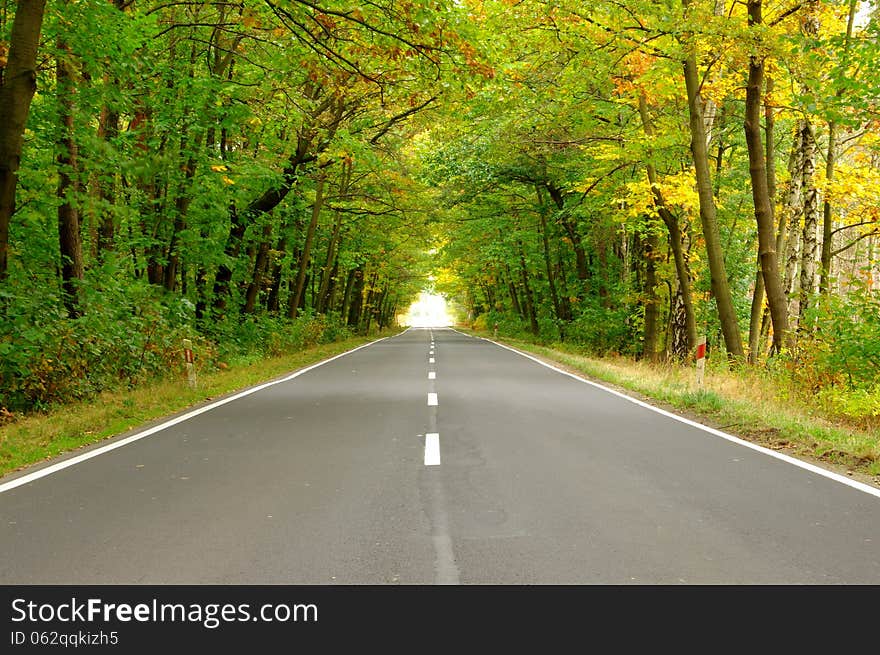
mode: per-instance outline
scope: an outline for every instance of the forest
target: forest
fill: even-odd
[[[397,318],[423,289],[446,295],[465,326],[544,343],[562,342],[599,356],[613,354],[666,365],[691,362],[698,339],[707,338],[711,361],[776,377],[832,411],[877,425],[880,411],[880,15],[874,3],[857,0],[667,0],[329,1],[0,0],[0,408],[10,416],[180,372],[182,339],[192,339],[201,366],[209,368],[396,326]]]

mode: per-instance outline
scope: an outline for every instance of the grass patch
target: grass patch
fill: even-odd
[[[148,422],[289,373],[384,336],[396,334],[399,329],[367,337],[354,337],[336,342],[319,345],[285,355],[248,362],[236,361],[224,370],[199,373],[197,388],[189,389],[183,370],[176,376],[148,383],[126,391],[103,392],[91,400],[50,407],[46,411],[7,419],[7,423],[0,427],[0,476],[103,440]]]
[[[624,357],[592,358],[569,344],[542,345],[527,341],[499,336],[498,341],[530,353],[577,374],[618,389],[661,408],[672,410],[682,416],[766,447],[804,459],[870,484],[880,487],[880,430],[859,428],[859,422],[825,415],[806,399],[799,398],[764,369],[754,367],[732,370],[723,362],[708,360],[703,387],[697,387],[693,367],[637,361]],[[472,335],[490,337],[492,333],[457,327]]]

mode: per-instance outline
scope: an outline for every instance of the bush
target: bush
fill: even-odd
[[[254,362],[266,357],[291,353],[321,343],[328,343],[350,337],[352,332],[335,317],[304,315],[294,320],[264,316],[235,317],[210,325],[208,336],[195,330],[195,307],[188,299],[166,294],[158,287],[142,282],[115,286],[111,278],[105,278],[100,289],[91,288],[88,281],[82,284],[83,316],[69,319],[57,293],[28,294],[5,291],[0,299],[5,315],[0,324],[0,408],[15,412],[46,408],[50,405],[91,397],[102,391],[135,386],[148,380],[184,376],[183,341],[186,337],[192,341],[197,370],[210,370],[222,362]]]
[[[257,315],[248,316],[237,320],[230,320],[214,332],[221,358],[230,361],[255,361],[268,356],[279,356],[319,344],[328,343],[352,337],[352,331],[340,322],[339,318],[305,313],[294,319]]]
[[[880,386],[869,389],[859,389],[847,390],[837,387],[823,389],[814,395],[815,400],[824,411],[830,414],[864,422],[869,425],[876,424],[880,414]]]
[[[566,327],[566,340],[583,347],[593,354],[604,355],[623,352],[628,348],[630,329],[627,324],[629,313],[626,308],[604,308],[598,298],[588,297],[581,305],[580,314]]]
[[[854,288],[844,296],[827,296],[819,300],[804,319],[813,330],[800,338],[794,375],[805,385],[815,389],[843,384],[852,389],[870,389],[880,386],[880,293],[870,290],[865,283],[855,282]]]
[[[103,286],[99,303],[98,292],[84,283],[82,288],[84,314],[73,320],[66,315],[60,298],[47,293],[37,298],[27,294],[7,296],[6,318],[0,328],[0,406],[15,410],[41,408],[49,404],[87,397],[106,389],[135,385],[147,379],[182,371],[182,339],[190,337],[201,352],[211,352],[208,343],[190,328],[184,316],[188,310],[185,304],[163,305],[158,291],[146,285],[130,287],[124,293],[120,288]]]
[[[534,338],[526,323],[517,315],[492,310],[477,317],[473,324],[473,329],[483,329],[489,331],[493,331],[497,323],[499,333],[512,338],[527,339]],[[477,328],[478,324],[485,325],[485,328]]]

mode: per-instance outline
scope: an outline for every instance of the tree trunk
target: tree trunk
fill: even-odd
[[[363,303],[363,293],[365,282],[364,278],[365,274],[364,266],[362,263],[354,272],[354,276],[347,315],[347,325],[352,328],[357,329],[359,325]]]
[[[280,227],[282,234],[276,245],[275,251],[272,255],[272,267],[270,275],[271,282],[269,292],[267,295],[266,306],[267,311],[273,314],[277,314],[280,310],[280,291],[283,274],[283,258],[286,251],[287,241],[287,225],[283,223]]]
[[[804,195],[802,245],[800,268],[800,286],[798,316],[798,328],[801,332],[806,328],[804,317],[809,305],[812,294],[814,290],[817,256],[818,204],[817,196],[818,192],[814,180],[816,148],[815,131],[810,119],[805,119],[803,130],[804,168],[803,169],[803,191]]]
[[[804,199],[800,286],[798,314],[798,332],[803,332],[808,328],[804,319],[814,290],[817,259],[818,201],[818,192],[814,179],[817,149],[816,145],[815,128],[809,116],[805,116],[803,123],[803,189]],[[818,8],[816,0],[810,0],[807,4],[807,9],[801,28],[803,34],[809,38],[816,38],[819,29]]]
[[[527,318],[521,302],[520,302],[513,275],[510,269],[509,264],[505,263],[507,286],[513,307],[516,313],[523,319]]]
[[[787,226],[785,230],[784,243],[785,269],[783,281],[783,288],[788,300],[788,312],[791,322],[790,329],[794,329],[797,318],[794,311],[794,304],[796,296],[797,270],[800,250],[801,228],[801,219],[803,211],[803,196],[802,192],[804,151],[803,144],[803,124],[799,121],[794,132],[788,166],[790,179],[786,202]]]
[[[254,263],[251,282],[249,284],[245,296],[245,302],[241,312],[245,314],[250,314],[254,313],[259,293],[263,286],[264,276],[268,265],[269,253],[269,246],[272,230],[272,224],[267,222],[264,226],[261,240],[256,255]]]
[[[670,334],[669,353],[672,358],[679,361],[685,361],[694,348],[688,342],[687,311],[683,301],[683,295],[681,286],[677,285],[674,291],[671,289],[669,322]]]
[[[379,275],[375,274],[372,276],[366,309],[366,320],[363,332],[366,334],[370,333],[371,324],[373,319],[377,319],[377,323],[382,304],[387,294],[387,289],[376,290],[374,285],[376,284]]]
[[[321,314],[325,314],[330,310],[335,278],[338,272],[338,255],[340,240],[340,232],[341,224],[340,215],[338,215],[328,242],[327,255],[325,259],[325,263],[321,270],[321,275],[320,282],[317,294],[316,309],[317,313]]]
[[[36,59],[46,0],[18,0],[10,36],[7,64],[0,77],[0,283],[6,279],[8,272],[8,255],[9,225],[15,209],[15,196],[25,128],[32,99],[36,89]]]
[[[328,287],[321,301],[323,304],[323,309],[325,314],[334,311],[335,307],[335,301],[338,289],[339,261],[338,254],[334,260],[330,273]]]
[[[347,319],[351,301],[352,291],[355,285],[356,278],[358,273],[358,268],[350,269],[346,277],[346,281],[343,292],[343,295],[340,307],[340,316],[341,320],[345,320],[348,325]]]
[[[692,156],[695,169],[700,208],[700,214],[711,277],[711,287],[717,306],[725,347],[729,357],[736,359],[744,359],[743,345],[737,318],[731,295],[721,246],[709,163],[700,93],[700,77],[695,53],[691,50],[684,60],[684,70],[688,101]],[[686,10],[692,4],[692,0],[681,0]]]
[[[331,280],[335,274],[335,268],[334,263],[337,258],[338,247],[341,235],[342,219],[342,212],[337,210],[330,238],[328,242],[327,253],[321,277],[317,298],[317,313],[324,314],[328,310]],[[347,195],[352,166],[351,162],[347,161],[343,165],[342,176],[339,189],[339,195],[343,197]]]
[[[681,300],[687,343],[686,354],[696,347],[696,322],[692,296],[690,275],[685,257],[680,226],[678,218],[674,213],[669,210],[659,186],[658,177],[653,163],[646,163],[646,170],[655,206],[667,229],[670,248],[672,250],[678,282],[678,290]],[[650,139],[654,134],[653,124],[648,111],[646,99],[642,93],[639,98],[639,109],[644,131]],[[672,350],[677,353],[677,349]]]
[[[113,250],[116,230],[113,207],[116,203],[115,180],[116,170],[105,171],[103,176],[98,182],[98,195],[101,201],[100,214],[96,247],[99,258],[103,259],[104,253]],[[102,107],[99,119],[98,138],[105,142],[108,148],[115,149],[116,145],[112,143],[119,135],[120,112],[113,102]],[[109,87],[118,87],[120,81],[105,74],[104,83]],[[113,0],[113,5],[120,11],[125,11],[127,0]]]
[[[538,335],[540,330],[537,321],[533,295],[530,285],[523,247],[521,242],[519,243],[520,255],[519,261],[521,277],[523,284],[525,296],[525,306],[530,324],[530,329],[533,334]]]
[[[764,283],[760,260],[760,254],[758,254],[753,296],[750,311],[749,338],[749,347],[748,358],[750,363],[756,363],[761,349],[761,332],[764,309]],[[775,160],[775,150],[774,133],[775,119],[773,107],[766,101],[764,105],[765,155],[765,163],[768,194],[770,198],[771,211],[775,214],[774,207],[774,201],[776,197]],[[781,250],[781,231],[784,226],[784,221],[779,220],[776,237],[777,269],[779,265],[778,257]],[[771,97],[774,85],[773,77],[766,76],[765,91],[767,98]],[[785,299],[786,309],[787,316],[787,299]]]
[[[195,317],[197,322],[201,322],[206,315],[208,306],[207,299],[207,295],[208,273],[206,267],[200,262],[197,266],[195,277],[196,296]],[[202,234],[202,238],[206,240],[207,236],[203,229]]]
[[[366,289],[367,293],[361,308],[361,315],[358,329],[361,334],[369,334],[370,323],[373,312],[373,305],[376,293],[376,285],[378,277],[377,273],[373,272],[370,277],[369,281],[366,285]]]
[[[194,173],[196,164],[193,156],[187,156],[184,168],[184,177],[179,186],[175,200],[174,219],[171,237],[168,248],[164,273],[164,288],[168,291],[174,291],[180,258],[178,244],[179,236],[186,226],[186,218],[192,198],[190,194],[191,190],[190,186]],[[185,152],[187,146],[186,137],[181,138],[181,153]]]
[[[75,86],[71,73],[71,64],[66,58],[70,50],[64,43],[58,42],[59,55],[56,61],[56,89],[60,111],[60,130],[56,162],[58,166],[58,176],[57,195],[60,201],[57,211],[63,297],[68,314],[73,319],[81,314],[80,292],[78,286],[84,274],[79,214],[77,204],[78,187],[77,178],[77,146],[74,139],[74,102]]]
[[[246,228],[246,224],[237,211],[233,203],[230,203],[229,211],[231,222],[231,227],[224,251],[225,261],[219,265],[215,277],[213,291],[213,309],[217,318],[225,317],[229,295],[234,263],[240,252],[241,244]]]
[[[831,202],[826,193],[823,204],[823,238],[821,250],[819,292],[824,295],[829,291],[832,261],[833,210]],[[837,155],[837,125],[833,120],[828,123],[828,140],[826,154],[826,180],[830,183],[834,180]],[[855,17],[860,3],[856,0],[849,0],[848,18],[843,50],[843,66],[848,65]],[[839,97],[843,95],[844,89],[840,88],[835,95]]]
[[[829,281],[831,273],[833,233],[833,212],[832,203],[826,193],[823,203],[823,235],[820,258],[820,279],[819,288],[820,294],[825,295],[829,290]],[[829,183],[833,182],[835,174],[837,142],[837,127],[834,121],[829,121],[828,126],[828,140],[826,154],[826,181]]]
[[[760,265],[773,327],[773,347],[776,352],[791,346],[788,331],[786,299],[780,278],[776,248],[776,227],[767,176],[766,154],[762,136],[761,115],[764,80],[764,56],[752,54],[749,59],[744,127],[749,159],[749,169],[758,239]],[[748,0],[749,27],[762,25],[762,0]],[[750,343],[753,335],[759,334],[759,327],[755,324],[753,332],[750,328]],[[752,320],[761,313],[753,307]]]
[[[649,231],[643,242],[643,257],[645,262],[644,299],[644,312],[643,351],[642,355],[650,361],[655,361],[657,354],[657,329],[659,310],[659,299],[656,292],[657,281],[655,260],[658,247],[658,238],[655,232]]]
[[[570,293],[569,293],[567,280],[568,276],[565,264],[565,253],[560,245],[560,240],[557,236],[554,240],[556,244],[556,263],[555,267],[556,277],[560,285],[560,289],[562,309],[565,320],[570,322],[573,318]]]
[[[544,259],[550,294],[560,333],[560,339],[564,341],[565,337],[565,317],[562,311],[554,276],[549,245],[548,230],[544,206],[540,191],[538,186],[539,212]]]
[[[103,259],[105,253],[114,249],[115,234],[114,207],[116,202],[115,183],[114,179],[115,171],[107,171],[97,181],[98,195],[100,202],[96,249],[99,258]],[[109,143],[118,137],[119,131],[119,112],[107,106],[102,109],[99,121],[98,138]]]
[[[306,232],[304,245],[298,267],[298,272],[294,288],[288,303],[288,315],[292,320],[298,316],[305,286],[306,276],[310,260],[312,243],[323,203],[323,189],[325,177],[323,172],[319,172],[317,178],[315,196],[310,222]]]

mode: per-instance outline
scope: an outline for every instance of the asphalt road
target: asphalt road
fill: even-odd
[[[275,383],[172,424],[98,446],[50,468],[34,469],[0,479],[0,584],[533,584],[880,584],[880,497],[871,489],[803,467],[648,408],[547,367],[493,343],[445,329],[412,329],[335,359],[286,381]]]

